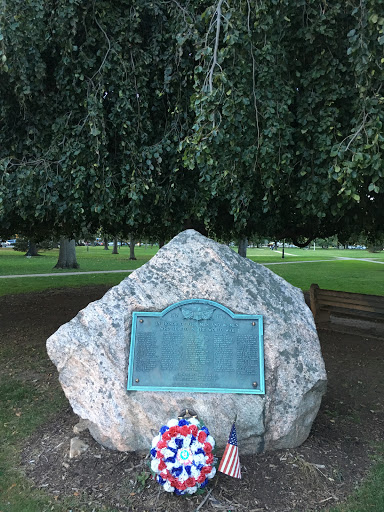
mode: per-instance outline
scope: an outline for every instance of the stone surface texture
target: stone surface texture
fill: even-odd
[[[93,437],[104,446],[123,451],[148,451],[155,430],[186,408],[195,410],[211,431],[219,449],[225,446],[234,417],[237,413],[237,429],[240,453],[258,453],[268,450],[299,446],[307,437],[326,388],[326,375],[317,333],[311,312],[305,303],[302,291],[294,287],[265,267],[240,256],[227,246],[219,244],[192,230],[188,230],[181,233],[165,246],[147,263],[106,293],[103,298],[90,304],[68,323],[62,326],[47,341],[48,354],[57,367],[62,387],[75,413],[85,420]],[[265,395],[210,393],[126,391],[132,311],[161,311],[175,302],[196,298],[213,300],[240,314],[259,314],[264,316]]]
[[[80,439],[77,437],[75,437],[71,439],[70,444],[70,449],[69,456],[70,458],[74,458],[78,457],[83,453],[90,447]]]
[[[73,426],[73,431],[75,434],[79,434],[83,432],[84,431],[89,429],[89,422],[88,420],[80,419],[80,420],[77,424]]]

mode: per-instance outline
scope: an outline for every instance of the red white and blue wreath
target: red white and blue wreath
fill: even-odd
[[[201,427],[199,422],[196,418],[180,419],[181,420],[172,419],[165,425],[161,427],[159,433],[152,441],[151,458],[151,469],[156,479],[163,487],[165,491],[175,493],[176,495],[193,494],[199,489],[203,489],[216,474],[216,469],[213,465],[214,459],[212,452],[216,444],[205,425]]]

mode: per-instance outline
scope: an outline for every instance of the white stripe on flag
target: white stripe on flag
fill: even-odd
[[[241,474],[239,458],[238,457],[237,462],[234,474],[233,476],[236,478],[241,478]]]
[[[236,447],[233,448],[236,448],[232,451],[234,451],[234,458],[230,467],[228,471],[228,475],[230,476],[234,476],[235,474],[238,461],[238,451]]]
[[[236,447],[232,445],[227,445],[223,458],[223,464],[222,462],[221,468],[219,468],[220,471],[226,474],[228,474],[233,464],[236,454]]]
[[[221,467],[219,470],[224,473],[227,473],[227,470],[231,461],[233,457],[233,452],[232,447],[231,445],[227,445],[225,451],[222,462]]]

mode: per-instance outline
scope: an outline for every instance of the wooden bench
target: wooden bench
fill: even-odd
[[[331,314],[345,315],[362,318],[368,320],[384,320],[384,296],[369,295],[320,289],[317,284],[312,284],[310,288],[310,306],[316,323],[325,322],[329,321]]]

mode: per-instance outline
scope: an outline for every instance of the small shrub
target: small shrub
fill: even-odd
[[[382,251],[383,249],[383,245],[369,245],[368,248],[368,252],[373,253],[377,253]]]
[[[27,252],[29,248],[29,240],[26,238],[17,238],[14,246],[13,247],[14,251]],[[57,247],[57,242],[55,242],[51,240],[43,240],[37,243],[36,242],[36,246],[37,250],[50,250],[56,247]]]
[[[25,252],[27,251],[29,246],[29,242],[28,239],[24,238],[17,238],[13,248],[16,251]]]

